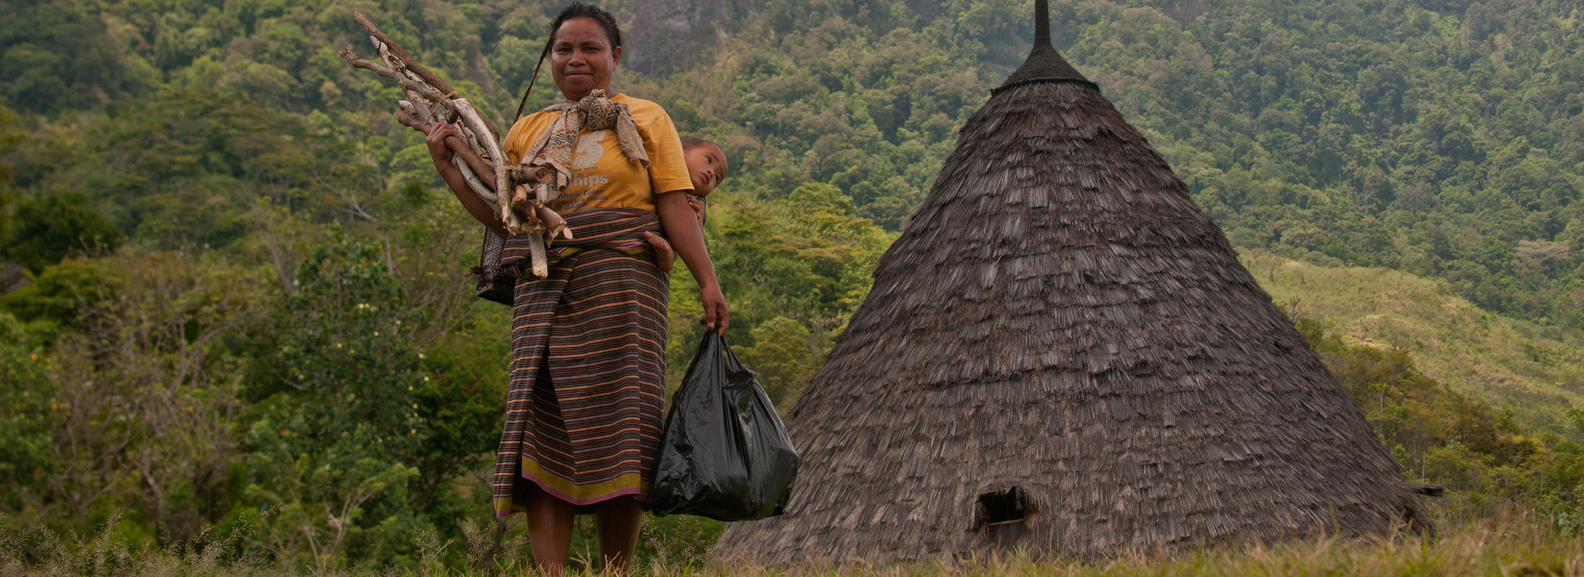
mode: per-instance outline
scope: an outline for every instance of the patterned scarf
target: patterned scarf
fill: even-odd
[[[647,169],[650,161],[646,154],[634,119],[625,103],[616,103],[607,97],[604,90],[596,89],[578,102],[563,100],[544,108],[546,112],[554,111],[560,113],[528,152],[518,170],[521,175],[553,174],[552,182],[541,182],[537,186],[547,188],[546,200],[557,199],[570,181],[570,168],[578,145],[579,133],[583,127],[593,130],[615,129],[621,151],[632,162],[641,162]]]

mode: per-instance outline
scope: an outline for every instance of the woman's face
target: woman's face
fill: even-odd
[[[608,94],[613,71],[621,57],[621,47],[613,47],[603,27],[592,18],[573,18],[562,23],[556,33],[551,53],[552,72],[556,84],[567,99],[577,101],[588,95],[593,89],[604,89]]]

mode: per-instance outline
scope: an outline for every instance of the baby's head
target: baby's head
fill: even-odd
[[[714,142],[692,137],[680,139],[685,161],[694,190],[693,194],[702,197],[707,196],[727,175],[727,162],[723,152]]]

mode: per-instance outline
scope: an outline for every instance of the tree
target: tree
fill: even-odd
[[[287,551],[307,560],[321,572],[337,567],[350,549],[355,557],[365,557],[384,549],[384,558],[411,552],[411,528],[424,524],[407,498],[408,483],[421,474],[415,465],[429,428],[419,415],[416,390],[426,382],[418,353],[409,346],[401,326],[410,320],[400,291],[376,246],[340,230],[302,262],[296,275],[300,291],[287,302],[286,335],[278,353],[279,378],[289,387],[263,402],[269,413],[253,425],[247,439],[254,452],[249,462],[252,481],[247,490],[252,499],[281,511],[271,522],[272,537]]]
[[[41,492],[41,486],[55,469],[50,431],[59,413],[59,404],[51,402],[57,387],[49,375],[37,339],[29,338],[19,322],[10,314],[0,311],[0,511],[35,514],[34,497]]]
[[[97,210],[85,194],[75,191],[62,191],[38,197],[24,198],[18,205],[15,212],[16,227],[5,250],[5,257],[16,261],[36,274],[70,255],[108,252],[120,246],[124,239],[123,235],[102,213]]]

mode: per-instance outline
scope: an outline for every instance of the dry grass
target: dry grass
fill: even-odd
[[[1445,530],[1434,539],[1400,538],[1358,542],[1324,539],[1266,547],[1210,548],[1166,559],[1131,554],[1104,561],[1036,560],[1019,555],[886,566],[853,563],[785,569],[716,562],[650,563],[635,574],[659,577],[719,576],[772,577],[872,576],[877,577],[1029,575],[1033,576],[1160,576],[1391,575],[1395,576],[1524,575],[1584,575],[1584,539],[1559,533],[1549,518],[1523,511],[1505,511],[1458,522],[1444,505],[1438,508]],[[42,561],[22,563],[17,537],[7,535],[0,552],[0,576],[100,575],[258,577],[310,575],[259,559],[222,555],[220,546],[203,553],[132,549],[106,534],[84,537],[57,535],[43,546]],[[343,575],[483,576],[493,572],[443,567],[432,555],[443,548],[429,546],[428,558],[411,567],[339,572]],[[532,575],[516,562],[494,575]]]
[[[784,571],[738,566],[715,566],[693,571],[659,570],[654,575],[813,576],[872,576],[877,577],[952,576],[1162,576],[1391,575],[1395,576],[1520,575],[1584,575],[1584,541],[1556,533],[1548,519],[1529,514],[1511,514],[1462,524],[1434,539],[1386,539],[1369,542],[1349,542],[1327,539],[1269,547],[1213,548],[1165,559],[1129,554],[1109,561],[1038,561],[1019,556],[907,566],[871,567],[862,564]]]

